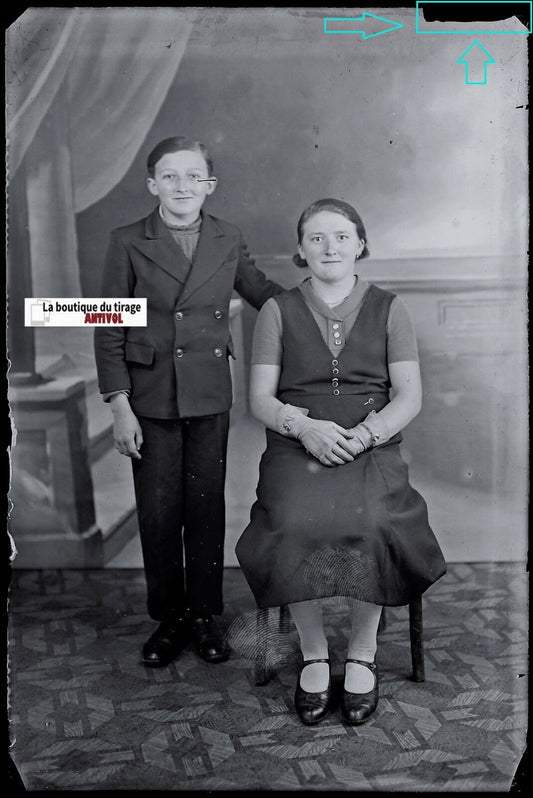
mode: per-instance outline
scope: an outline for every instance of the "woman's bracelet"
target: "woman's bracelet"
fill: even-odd
[[[372,430],[363,421],[355,428],[357,429],[359,428],[364,430],[367,434],[367,444],[365,447],[366,450],[375,446],[379,443],[381,437],[379,433]]]
[[[276,417],[276,427],[278,432],[283,435],[293,437],[298,439],[299,435],[295,434],[294,429],[294,422],[300,420],[300,417],[306,417],[309,410],[295,407],[289,404],[284,404],[278,411]]]
[[[360,442],[363,447],[364,452],[370,448],[371,448],[372,442],[372,435],[369,429],[363,423],[359,423],[356,427],[352,428],[352,432],[355,438]]]

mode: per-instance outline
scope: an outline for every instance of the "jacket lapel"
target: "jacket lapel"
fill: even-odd
[[[133,242],[136,248],[156,265],[180,283],[185,284],[191,267],[181,248],[164,224],[159,214],[158,206],[146,220],[145,225],[145,239],[138,239]]]
[[[183,301],[189,299],[192,294],[212,278],[215,273],[220,269],[227,255],[235,241],[227,235],[210,215],[204,214],[203,216],[198,245],[192,269],[190,271],[180,298]]]

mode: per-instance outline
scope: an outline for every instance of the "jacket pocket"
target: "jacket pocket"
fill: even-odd
[[[149,345],[131,342],[126,342],[125,347],[125,359],[129,362],[139,363],[145,365],[151,365],[154,359],[155,351],[154,347]]]

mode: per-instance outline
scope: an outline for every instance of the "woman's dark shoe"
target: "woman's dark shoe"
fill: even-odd
[[[173,621],[165,621],[161,622],[158,628],[143,646],[142,655],[142,660],[144,664],[152,667],[162,667],[170,663],[183,649],[191,640],[191,631],[190,622],[184,618],[179,618]]]
[[[329,677],[328,685],[325,691],[317,692],[307,692],[302,689],[300,683],[300,677],[304,667],[311,664],[318,663],[325,663],[330,664],[329,659],[312,659],[310,660],[304,660],[299,672],[294,701],[296,711],[301,721],[307,725],[312,725],[317,723],[323,719],[331,709],[333,696],[331,674]]]
[[[346,663],[355,663],[365,667],[373,673],[374,679],[374,686],[371,691],[363,693],[354,693],[348,692],[343,686],[341,706],[343,718],[348,724],[355,725],[359,725],[366,722],[374,712],[378,704],[379,693],[378,688],[378,669],[377,664],[348,658],[345,664],[345,676],[346,674]]]
[[[195,641],[197,652],[201,658],[210,663],[217,663],[225,661],[229,658],[230,654],[229,650],[224,641],[223,636],[211,614],[192,620],[192,629]]]

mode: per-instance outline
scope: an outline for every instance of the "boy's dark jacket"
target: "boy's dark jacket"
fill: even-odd
[[[260,308],[268,298],[284,289],[267,280],[250,258],[238,227],[204,213],[194,265],[191,269],[181,249],[165,226],[156,208],[147,218],[112,231],[103,278],[102,297],[123,298],[131,297],[148,298],[147,327],[104,327],[95,329],[95,352],[100,392],[105,393],[123,389],[130,390],[130,404],[135,415],[157,418],[184,418],[215,414],[228,410],[232,401],[231,379],[228,356],[233,355],[229,324],[229,303],[234,289],[255,308]]]

